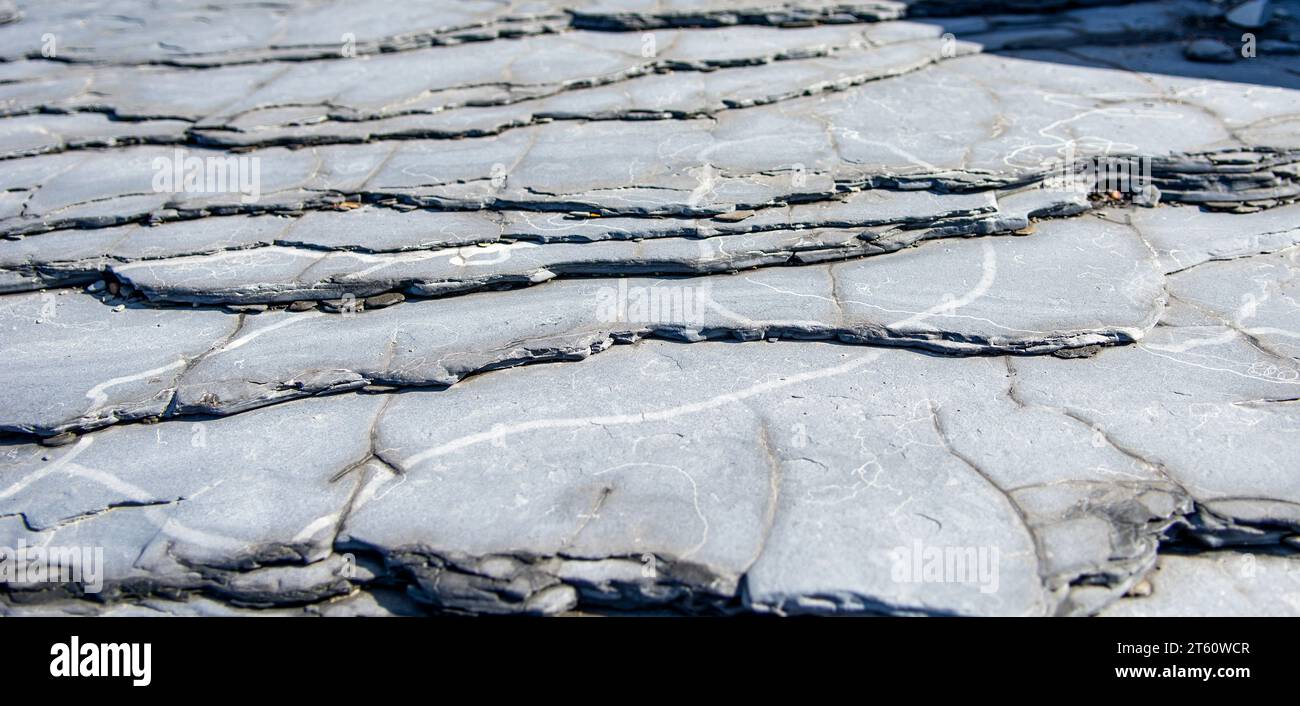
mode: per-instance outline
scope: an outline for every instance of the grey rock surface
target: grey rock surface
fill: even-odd
[[[1169,555],[1161,557],[1155,571],[1147,580],[1152,588],[1149,595],[1126,598],[1107,608],[1101,615],[1107,617],[1213,616],[1226,617],[1294,617],[1300,614],[1300,572],[1293,561],[1269,555],[1255,555],[1247,553],[1200,557]]]
[[[275,3],[0,2],[0,467],[0,615],[152,616],[680,613],[1052,616],[1295,615],[1300,605],[1300,75],[1300,2],[587,0],[403,4],[306,0]],[[64,562],[65,575],[10,571],[33,556]]]
[[[880,257],[762,269],[749,273],[682,279],[586,279],[551,283],[534,289],[486,293],[370,311],[356,297],[338,313],[284,311],[233,316],[193,308],[173,315],[226,323],[226,329],[195,332],[193,350],[175,353],[174,376],[158,376],[172,384],[149,388],[153,416],[236,412],[287,398],[378,384],[447,386],[469,375],[505,365],[583,358],[615,344],[649,336],[691,341],[719,338],[750,340],[767,338],[830,339],[849,343],[902,346],[955,355],[1000,353],[1037,354],[1137,342],[1156,324],[1165,296],[1157,264],[1132,230],[1097,218],[1042,222],[1037,233],[995,245],[986,238],[941,241]],[[23,417],[19,406],[7,429],[48,434],[108,424],[117,401],[96,399],[57,418],[47,406],[38,407],[44,416]],[[49,349],[80,346],[84,327],[108,327],[124,314],[151,313],[143,304],[119,313],[62,289],[91,319],[50,330]],[[94,386],[102,371],[91,366],[63,374],[71,395]],[[262,270],[253,259],[228,266],[231,276]],[[156,335],[174,343],[174,334],[159,327]],[[303,338],[331,343],[303,348]],[[39,300],[28,295],[29,309]]]

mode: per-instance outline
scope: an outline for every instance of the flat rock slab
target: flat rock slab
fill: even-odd
[[[76,428],[93,428],[121,421],[160,416],[168,410],[175,384],[189,364],[238,328],[238,319],[213,311],[173,312],[134,307],[117,311],[89,297],[63,290],[5,297],[0,312],[6,343],[1,353],[6,361],[4,391],[0,393],[0,430],[31,433],[59,433],[74,419]]]
[[[1198,557],[1172,555],[1161,557],[1154,572],[1147,578],[1152,593],[1138,597],[1125,598],[1102,612],[1105,617],[1213,616],[1222,617],[1294,617],[1300,614],[1300,564],[1294,559],[1264,555],[1245,554]]]
[[[1183,411],[1144,419],[1149,432],[1135,440],[1130,419],[1086,420],[1069,397],[1038,391],[1020,359],[926,357],[904,351],[825,344],[643,343],[605,353],[556,377],[548,367],[526,367],[483,376],[443,391],[342,396],[300,401],[225,419],[110,429],[57,449],[15,447],[5,467],[4,514],[22,513],[16,537],[72,542],[87,535],[122,544],[121,557],[139,541],[165,542],[189,567],[240,572],[252,593],[270,557],[296,556],[304,568],[282,570],[309,591],[333,592],[340,575],[321,562],[337,553],[377,553],[411,582],[412,596],[436,608],[493,612],[569,610],[580,601],[629,605],[729,604],[744,583],[747,607],[765,611],[1008,614],[1088,613],[1103,606],[1097,583],[1071,587],[1077,577],[1108,575],[1107,600],[1114,600],[1150,570],[1160,532],[1171,525],[1232,537],[1232,528],[1208,530],[1193,521],[1195,456],[1161,457],[1162,438],[1200,434],[1198,409],[1241,402],[1283,388],[1281,383],[1234,384],[1188,398]],[[1222,489],[1238,496],[1257,496],[1293,443],[1268,425],[1240,429],[1255,450]],[[1094,362],[1038,358],[1060,381],[1080,368],[1102,376],[1097,387],[1117,389],[1148,354],[1128,346],[1103,352]],[[932,550],[973,552],[976,563],[963,581],[935,583],[923,572]],[[158,572],[181,585],[202,587],[203,579],[138,560],[115,569],[114,580]],[[194,462],[228,455],[257,460],[242,467],[250,480],[223,484],[229,474]],[[173,467],[146,468],[127,460],[166,444]],[[309,493],[318,505],[296,502],[291,516],[273,498]],[[331,437],[306,453],[289,439]],[[76,495],[57,490],[79,478]]]
[[[19,266],[46,274],[43,279],[76,278],[94,270],[98,260],[111,276],[136,289],[151,301],[215,304],[268,303],[372,295],[393,290],[421,296],[440,296],[510,285],[534,284],[560,277],[639,275],[694,275],[856,258],[898,251],[926,240],[1021,232],[1030,226],[1030,215],[1068,213],[1088,208],[1079,194],[1039,191],[1010,195],[999,203],[990,195],[925,199],[946,210],[931,216],[901,217],[890,211],[894,198],[863,191],[834,206],[791,206],[742,218],[654,220],[608,219],[622,223],[573,223],[573,231],[587,230],[597,237],[613,234],[615,228],[646,228],[650,238],[598,240],[592,243],[564,242],[570,236],[561,223],[556,227],[563,235],[545,234],[541,243],[531,242],[512,231],[491,243],[486,226],[474,246],[373,253],[297,246],[238,248],[211,254],[120,263],[104,257],[46,265]],[[275,241],[292,243],[293,232],[309,232],[306,222]],[[884,201],[878,211],[872,201]]]
[[[0,0],[0,483],[0,549],[103,556],[92,577],[0,574],[0,615],[348,615],[645,613],[1062,616],[1295,614],[1300,543],[1300,122],[1300,3],[1265,3],[909,0],[559,0],[401,5],[334,0],[235,5],[106,0],[88,6]]]
[[[122,399],[93,395],[87,407],[57,418],[34,388],[19,388],[9,429],[41,433],[96,427],[124,414],[112,411],[129,404],[143,407],[125,416],[232,413],[289,398],[378,384],[446,386],[469,375],[505,365],[585,358],[614,344],[651,336],[693,341],[717,338],[748,340],[771,338],[839,340],[852,343],[901,346],[957,355],[1000,353],[1034,354],[1138,341],[1155,325],[1165,298],[1160,271],[1132,229],[1095,218],[1047,222],[1034,236],[932,242],[912,250],[847,262],[761,269],[750,273],[682,279],[569,280],[528,289],[404,303],[400,306],[359,313],[360,300],[339,302],[340,313],[282,311],[236,315],[207,310],[151,311],[139,305],[118,312],[85,297],[69,296],[78,308],[65,316],[81,325],[105,327],[122,315],[161,317],[174,324],[212,323],[191,337],[193,348],[176,352],[173,375],[157,378],[144,399],[129,398],[130,387],[114,390]],[[82,329],[47,327],[50,346],[78,346]],[[60,377],[71,388],[96,388],[100,368]],[[151,329],[162,341],[175,346],[175,336],[160,325]],[[229,267],[230,274],[257,271],[253,261]],[[328,346],[301,346],[303,339],[338,341]],[[28,295],[29,309],[41,298]],[[23,409],[42,410],[24,417]]]

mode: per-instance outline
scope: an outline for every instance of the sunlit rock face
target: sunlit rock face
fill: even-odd
[[[353,615],[626,613],[980,615],[1297,615],[1300,607],[1300,250],[1300,2],[1065,2],[669,0],[211,3],[0,1],[0,548],[0,614]]]

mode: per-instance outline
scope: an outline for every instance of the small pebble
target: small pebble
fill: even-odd
[[[725,222],[740,222],[753,216],[755,212],[751,210],[741,210],[718,215],[714,217],[714,220]]]
[[[386,293],[368,297],[364,301],[366,308],[382,308],[396,304],[405,300],[404,294],[392,292],[394,293]]]
[[[1162,195],[1158,187],[1152,184],[1149,184],[1133,197],[1133,204],[1143,207],[1152,208],[1159,205]]]
[[[1230,63],[1236,60],[1237,56],[1236,52],[1233,48],[1221,41],[1214,39],[1197,39],[1186,46],[1184,53],[1187,58],[1195,61],[1221,63]]]
[[[1249,0],[1236,6],[1226,14],[1225,19],[1230,24],[1243,29],[1259,29],[1265,27],[1271,19],[1271,13],[1268,0]]]
[[[68,431],[52,436],[40,439],[40,443],[45,446],[53,447],[62,446],[71,443],[76,440],[77,436],[75,433]]]
[[[1063,359],[1069,359],[1090,358],[1098,354],[1103,348],[1097,345],[1090,345],[1077,348],[1064,348],[1051,353],[1052,356]]]
[[[324,300],[320,302],[322,308],[327,311],[335,313],[356,313],[363,309],[362,300],[352,299],[338,299],[334,300]]]

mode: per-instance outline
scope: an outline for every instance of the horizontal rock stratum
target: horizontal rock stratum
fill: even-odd
[[[612,0],[401,4],[312,0],[273,3],[104,1],[0,3],[0,518],[2,556],[94,547],[97,564],[71,579],[0,573],[0,615],[349,615],[637,613],[1015,616],[1300,615],[1300,31],[1300,2],[1276,2],[1245,35],[1227,2]]]

